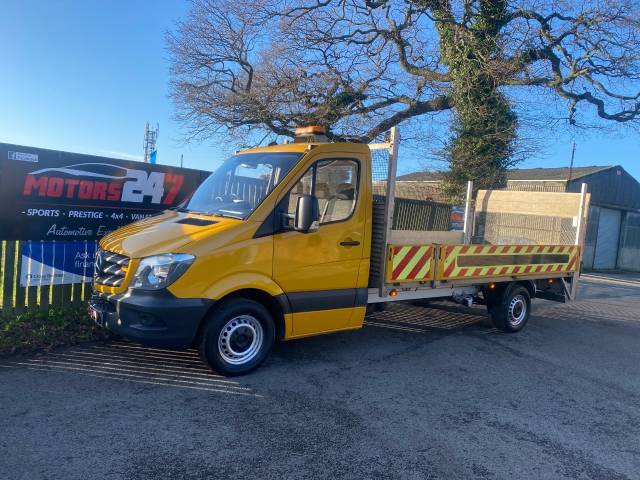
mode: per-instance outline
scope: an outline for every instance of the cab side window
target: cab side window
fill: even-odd
[[[308,195],[312,194],[313,170],[313,166],[311,166],[294,186],[289,193],[288,207],[287,211],[291,219],[295,214],[298,198],[303,195]]]
[[[342,221],[350,217],[355,207],[358,176],[358,163],[352,160],[329,160],[317,162],[316,166],[315,187],[315,194],[318,199],[320,215],[320,224]]]
[[[349,218],[353,212],[356,203],[359,173],[359,163],[353,160],[344,160],[322,160],[314,163],[294,186],[289,193],[288,212],[290,218],[294,217],[298,198],[305,194],[314,194],[318,200],[320,217],[320,224],[343,221]]]

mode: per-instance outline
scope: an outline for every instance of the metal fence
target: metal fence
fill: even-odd
[[[31,256],[23,256],[23,250],[35,250],[42,248],[43,242],[37,241],[0,241],[0,313],[20,312],[28,308],[35,308],[46,309],[50,307],[75,306],[80,306],[87,301],[91,293],[91,284],[87,282],[56,284],[56,276],[52,274],[53,267],[49,267],[33,260]],[[95,250],[95,241],[84,241],[86,255],[92,255]],[[91,277],[92,273],[87,266],[83,274],[87,277]]]

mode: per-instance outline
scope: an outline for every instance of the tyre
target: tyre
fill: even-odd
[[[501,297],[497,299],[493,299],[487,304],[488,312],[495,327],[505,332],[512,333],[522,330],[528,321],[531,308],[531,300],[529,292],[524,286],[515,284],[507,287]]]
[[[275,328],[273,318],[269,312],[261,303],[248,299],[237,298],[222,302],[208,317],[198,344],[201,358],[215,371],[226,376],[234,376],[246,374],[257,368],[268,356],[273,346],[275,337]]]

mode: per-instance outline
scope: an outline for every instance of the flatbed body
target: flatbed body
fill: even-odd
[[[411,300],[476,294],[479,286],[495,283],[573,278],[578,271],[581,248],[575,245],[388,245],[386,261],[386,273],[383,296],[378,288],[369,288],[368,303],[404,300]]]

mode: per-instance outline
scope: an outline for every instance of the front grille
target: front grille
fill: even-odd
[[[94,275],[94,284],[112,287],[117,287],[121,286],[124,280],[129,263],[129,257],[98,249],[96,256]]]

